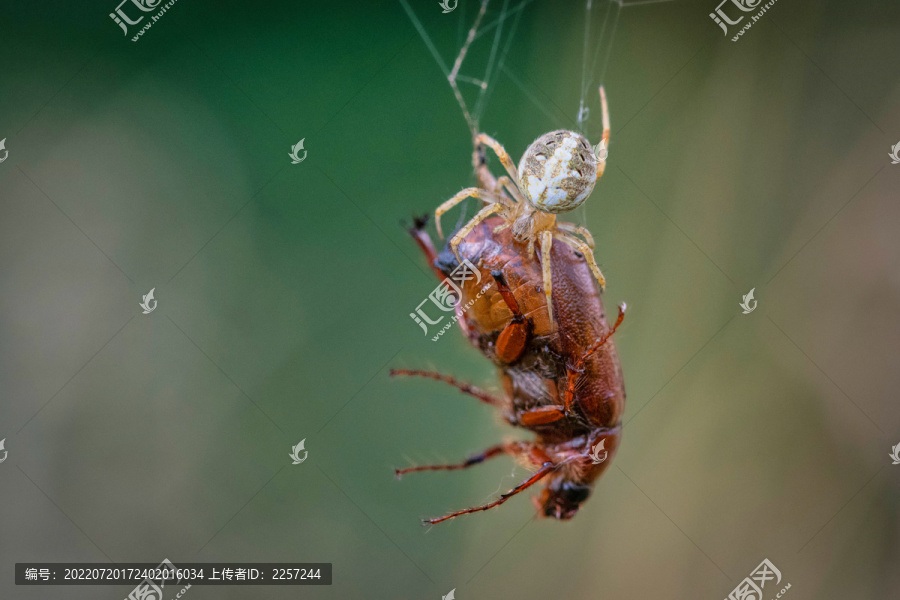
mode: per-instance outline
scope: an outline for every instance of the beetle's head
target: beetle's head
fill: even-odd
[[[567,520],[573,518],[578,511],[580,506],[591,494],[590,486],[563,479],[553,481],[542,493],[539,498],[535,498],[535,502],[543,516],[555,518],[561,520]]]
[[[575,132],[566,130],[558,130],[543,135],[533,142],[525,152],[518,166],[518,177],[527,201],[537,210],[550,213],[558,213],[570,211],[582,204],[592,192],[597,179],[598,160],[593,148],[585,137]]]

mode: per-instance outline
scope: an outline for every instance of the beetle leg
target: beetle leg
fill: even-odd
[[[491,272],[495,280],[502,298],[513,315],[511,322],[505,326],[497,338],[495,346],[497,357],[506,364],[510,364],[516,361],[523,353],[530,336],[531,323],[525,319],[512,292],[509,287],[501,271],[495,270]]]
[[[461,382],[451,376],[441,374],[437,372],[430,371],[399,369],[390,369],[390,376],[418,376],[444,382],[456,388],[465,394],[475,398],[486,404],[497,406],[503,405],[503,401],[473,385],[468,383]]]
[[[496,500],[487,504],[478,507],[465,509],[439,518],[423,520],[423,524],[435,524],[466,514],[488,510],[505,502],[513,496],[523,491],[538,482],[544,477],[556,469],[556,465],[551,462],[545,462],[538,471],[526,480],[507,492],[503,494]]]
[[[548,405],[540,406],[524,411],[519,418],[519,423],[526,427],[552,423],[567,417],[571,414],[572,408],[575,402],[575,393],[579,385],[584,363],[591,355],[601,348],[614,333],[623,321],[627,306],[623,303],[619,308],[619,314],[613,327],[591,345],[584,355],[578,359],[574,366],[567,366],[567,385],[563,405]]]
[[[438,256],[435,248],[429,236],[424,228],[427,221],[427,216],[414,217],[414,225],[408,229],[408,230],[425,256],[428,263],[436,277],[447,290],[449,292],[455,291],[448,282],[445,275],[437,265],[436,263]],[[457,319],[464,334],[468,337],[469,331],[469,327],[465,319],[463,319],[463,310],[458,302],[454,309]]]
[[[515,318],[524,318],[519,307],[516,299],[509,287],[505,277],[501,270],[492,270],[491,273],[497,284],[500,294],[507,306],[513,314]]]
[[[568,415],[574,403],[575,391],[578,386],[585,361],[594,353],[602,347],[615,332],[623,321],[627,307],[626,303],[622,303],[619,307],[619,311],[617,319],[613,327],[591,345],[584,355],[578,359],[574,366],[567,367],[567,387],[564,402],[564,412]]]
[[[514,456],[528,452],[531,450],[531,443],[508,443],[498,444],[489,448],[482,453],[472,456],[461,463],[419,466],[402,469],[395,469],[395,474],[398,479],[403,475],[411,472],[430,471],[444,471],[464,469],[474,465],[479,464],[491,458],[504,454]]]
[[[427,221],[427,215],[420,217],[414,217],[414,225],[408,229],[409,232],[425,256],[428,263],[432,270],[440,281],[445,280],[445,275],[435,264],[438,257],[437,252],[429,236],[425,230],[425,225]]]
[[[612,328],[605,334],[595,341],[585,354],[580,360],[581,364],[591,355],[604,345],[609,338],[614,334],[623,321],[628,306],[623,302],[618,308],[618,314],[617,319]]]
[[[551,294],[552,290],[551,263],[551,251],[553,235],[551,231],[546,230],[541,233],[541,260],[543,275],[544,291],[546,298],[549,318],[551,325],[553,322],[553,315]]]
[[[566,407],[562,405],[546,405],[536,407],[523,411],[519,417],[519,424],[525,427],[528,427],[553,423],[566,417]]]

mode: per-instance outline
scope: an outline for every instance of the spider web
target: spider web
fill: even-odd
[[[481,131],[481,122],[501,74],[505,75],[520,91],[524,99],[532,103],[559,129],[571,129],[547,103],[540,98],[541,94],[521,80],[505,63],[522,16],[536,0],[479,0],[473,10],[468,10],[464,0],[459,1],[457,23],[457,52],[452,61],[446,61],[407,0],[399,0],[430,54],[445,77],[459,106],[466,125],[473,137]],[[600,113],[599,86],[603,85],[613,50],[622,11],[640,6],[670,2],[674,0],[583,0],[583,38],[578,106],[561,109],[572,115],[576,130],[590,140],[599,141],[602,130],[601,119],[591,122],[592,111]],[[569,216],[582,224],[586,222],[585,203]],[[475,61],[471,55],[475,49],[488,56],[485,60]],[[464,206],[457,228],[464,222],[468,201]],[[545,131],[534,131],[535,139]],[[511,148],[514,161],[517,153]],[[573,2],[573,10],[579,10]]]
[[[599,104],[598,94],[591,92],[604,83],[606,74],[613,48],[622,10],[641,6],[671,2],[676,0],[637,0],[630,2],[615,0],[598,1],[598,5],[605,4],[605,11],[600,9],[596,12],[603,12],[602,22],[599,34],[593,36],[591,28],[596,19],[593,0],[585,0],[585,10],[581,83],[579,105],[575,118],[579,133],[589,138],[586,126],[590,116],[591,106]],[[592,54],[590,50],[592,44],[595,48]],[[600,63],[601,55],[603,58],[602,67]]]
[[[519,23],[524,8],[536,0],[521,0],[510,10],[510,0],[495,0],[495,4],[502,4],[499,13],[488,16],[489,0],[483,0],[478,8],[470,26],[465,27],[466,15],[466,5],[461,3],[458,24],[458,51],[451,68],[443,58],[420,20],[406,0],[399,0],[438,66],[447,80],[460,107],[464,118],[473,137],[479,132],[479,125],[498,77],[504,66],[505,59]],[[470,48],[486,35],[492,40],[488,59],[482,69],[467,64],[464,72],[462,67]],[[477,99],[467,102],[460,87],[461,83],[476,87]],[[470,71],[479,75],[469,75]]]

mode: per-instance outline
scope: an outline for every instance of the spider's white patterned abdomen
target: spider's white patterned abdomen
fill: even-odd
[[[518,176],[527,199],[535,208],[544,212],[555,213],[570,211],[583,203],[590,194],[596,182],[597,170],[597,159],[591,146],[585,137],[575,132],[564,130],[560,130],[545,134],[533,142],[526,151],[518,167]]]

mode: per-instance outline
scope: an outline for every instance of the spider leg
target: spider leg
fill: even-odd
[[[513,181],[518,181],[518,177],[515,166],[512,161],[509,155],[502,145],[491,137],[484,133],[480,133],[475,139],[476,144],[484,144],[491,148],[496,154]]]
[[[601,287],[601,290],[605,289],[605,278],[599,268],[594,258],[592,250],[588,244],[568,233],[555,233],[553,236],[565,242],[583,254],[587,263]]]
[[[441,225],[440,217],[462,201],[470,197],[478,198],[488,202],[495,203],[500,201],[495,193],[479,188],[465,188],[448,200],[442,203],[435,211],[435,220],[437,232],[442,239],[444,237]]]
[[[550,323],[553,323],[552,297],[551,299],[552,288],[551,265],[551,251],[553,234],[550,230],[546,230],[541,233],[541,260],[543,276],[544,290],[546,298],[548,312]]]
[[[423,377],[443,382],[456,388],[463,393],[475,398],[486,404],[496,406],[500,406],[503,404],[502,400],[485,392],[479,388],[471,384],[458,381],[454,377],[431,371],[400,369],[390,369],[390,376],[416,376]]]
[[[518,203],[524,201],[519,190],[511,180],[507,176],[502,176],[496,180],[496,186],[494,194],[496,198],[495,202],[499,203],[512,210],[516,209]],[[503,190],[505,186],[511,197],[507,197]]]
[[[492,214],[503,210],[504,206],[499,203],[491,203],[484,207],[462,228],[450,239],[450,247],[457,259],[461,262],[458,250],[458,246],[469,233],[482,221]]]
[[[525,201],[524,197],[520,189],[516,183],[519,179],[512,180],[508,177],[502,175],[497,181],[498,189],[501,187],[506,189],[510,194],[516,203],[524,203]]]
[[[498,188],[496,179],[490,171],[487,165],[487,161],[485,149],[483,145],[477,143],[475,137],[473,137],[473,167],[479,186],[490,191],[494,191]]]
[[[488,510],[505,502],[510,498],[530,487],[539,481],[558,467],[552,462],[545,462],[537,472],[514,488],[503,494],[496,500],[482,506],[463,510],[435,519],[427,519],[422,522],[426,524],[436,524],[462,515],[480,511]]]
[[[604,147],[608,149],[610,134],[610,127],[609,114],[606,96],[603,86],[599,86],[599,92],[601,101],[602,121],[603,129],[602,136],[602,140],[604,143]],[[604,157],[598,161],[597,170],[597,180],[603,175],[606,164],[606,157]]]
[[[482,463],[491,458],[502,455],[508,455],[515,456],[529,451],[531,444],[527,443],[504,443],[492,446],[481,453],[472,456],[460,463],[452,464],[427,465],[407,468],[405,469],[395,469],[395,474],[398,479],[403,475],[411,472],[432,471],[447,471],[464,469],[474,465]]]
[[[591,234],[587,228],[566,222],[558,222],[557,227],[560,231],[579,235],[583,237],[588,245],[593,250],[595,247],[595,243]]]

